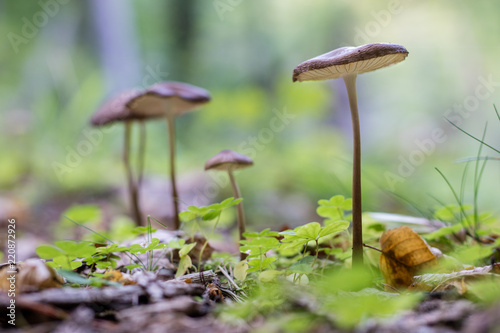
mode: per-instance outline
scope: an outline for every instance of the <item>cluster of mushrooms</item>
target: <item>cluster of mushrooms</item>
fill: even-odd
[[[177,230],[180,226],[179,215],[179,200],[176,183],[175,166],[175,118],[210,101],[210,92],[195,86],[178,82],[160,82],[142,91],[136,90],[125,91],[102,105],[92,117],[91,122],[94,126],[101,126],[120,121],[125,125],[123,160],[125,168],[133,218],[137,225],[142,225],[144,218],[140,209],[138,197],[143,175],[145,147],[145,120],[164,118],[167,122],[169,137],[170,174],[171,182],[174,226]],[[349,99],[353,130],[353,167],[352,190],[353,208],[352,212],[353,244],[353,265],[360,266],[363,262],[361,179],[361,139],[356,90],[356,79],[358,74],[368,72],[403,61],[409,53],[402,45],[384,43],[374,43],[356,47],[343,47],[321,55],[299,64],[293,71],[293,82],[298,81],[324,80],[340,78],[344,79]],[[249,157],[230,150],[223,150],[208,161],[205,166],[205,170],[222,170],[228,172],[235,198],[242,197],[232,171],[250,166],[254,163]],[[133,175],[129,156],[130,152],[131,127],[133,122],[137,122],[140,130],[137,175]],[[237,216],[240,241],[245,231],[245,222],[242,202],[237,205]]]
[[[158,83],[144,90],[127,90],[104,103],[94,114],[91,119],[91,124],[95,126],[102,126],[117,122],[123,122],[125,127],[124,138],[123,161],[126,173],[128,191],[132,216],[137,226],[144,225],[144,217],[140,206],[139,195],[143,176],[146,142],[145,120],[160,119],[166,119],[169,137],[170,176],[172,192],[173,221],[176,230],[180,228],[179,211],[179,197],[177,189],[175,166],[175,118],[195,109],[200,106],[210,101],[211,97],[207,90],[185,83],[172,81]],[[233,174],[233,170],[250,166],[254,163],[249,157],[230,150],[223,150],[212,158],[206,163],[205,170],[223,170],[228,172],[235,198],[240,198],[241,195]],[[133,122],[137,122],[139,126],[139,146],[137,171],[135,176],[130,162],[131,132]],[[242,202],[237,205],[238,227],[241,240],[245,231],[245,226]]]

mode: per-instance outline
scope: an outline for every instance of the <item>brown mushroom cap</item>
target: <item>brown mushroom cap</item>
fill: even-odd
[[[351,74],[359,74],[371,71],[403,61],[407,57],[408,53],[405,47],[397,44],[381,43],[365,44],[358,47],[342,47],[311,59],[300,64],[293,70],[293,81],[323,80],[339,78]]]
[[[174,112],[175,117],[181,115],[196,108],[201,105],[211,101],[210,93],[206,90],[199,87],[184,83],[171,81],[169,82],[160,82],[148,88],[136,97],[131,100],[127,103],[127,107],[131,109],[133,113],[138,113],[156,117],[165,116],[170,112]]]
[[[236,152],[231,150],[223,150],[217,154],[207,161],[205,165],[205,170],[222,170],[226,171],[232,169],[230,170],[242,169],[253,165],[253,161],[247,156]]]
[[[139,96],[140,93],[141,92],[135,89],[130,89],[132,90],[127,90],[117,95],[110,99],[100,106],[96,112],[92,115],[90,123],[95,126],[99,126],[106,125],[118,121],[137,119],[142,119],[147,118],[142,115],[134,114],[127,108],[126,104],[135,97]]]

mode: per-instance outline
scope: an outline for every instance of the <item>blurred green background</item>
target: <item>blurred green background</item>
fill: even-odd
[[[45,225],[59,218],[61,211],[76,203],[96,203],[102,206],[106,220],[128,212],[124,190],[125,178],[121,161],[123,127],[119,123],[100,132],[90,127],[88,120],[99,105],[114,94],[128,88],[144,88],[156,82],[170,80],[187,82],[210,90],[213,100],[201,109],[177,119],[178,168],[183,204],[206,204],[231,196],[230,187],[224,183],[226,175],[203,173],[204,162],[222,149],[233,149],[253,157],[255,166],[237,173],[250,228],[291,226],[320,219],[315,215],[317,200],[340,194],[351,196],[351,122],[343,80],[291,83],[292,70],[298,63],[341,46],[380,42],[403,44],[409,51],[408,59],[397,65],[359,76],[358,93],[361,120],[364,211],[419,214],[397,196],[403,196],[426,211],[438,205],[431,195],[446,203],[453,203],[452,194],[434,168],[439,167],[458,188],[464,166],[454,161],[477,154],[478,144],[445,121],[446,116],[475,136],[481,136],[486,122],[490,123],[485,141],[500,148],[500,125],[492,105],[500,105],[500,3],[491,1],[329,0],[140,0],[72,1],[68,0],[0,1],[0,31],[4,41],[0,45],[0,209],[2,218],[16,216],[26,229],[39,234],[50,233]],[[168,215],[167,140],[164,121],[147,122],[148,138],[145,187],[142,194],[145,212],[154,216]],[[480,209],[498,213],[499,161],[489,161],[486,167],[480,193]],[[472,192],[472,173],[468,178],[466,197],[469,202]],[[285,119],[280,126],[271,126],[277,116]],[[500,157],[485,148],[483,155]]]

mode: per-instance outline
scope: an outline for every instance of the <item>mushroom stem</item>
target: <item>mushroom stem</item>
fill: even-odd
[[[351,113],[353,132],[353,169],[352,192],[353,207],[352,210],[353,234],[353,247],[352,260],[353,266],[359,267],[363,265],[363,251],[362,228],[362,207],[361,184],[361,144],[359,119],[356,89],[356,74],[351,74],[343,77],[346,87],[348,95]]]
[[[237,217],[238,223],[239,237],[240,241],[244,239],[243,233],[245,232],[245,220],[243,207],[243,203],[241,202],[237,204]],[[228,173],[230,180],[233,192],[235,199],[237,199],[241,198],[241,194],[238,186],[234,177],[233,172],[231,168],[229,168]],[[247,257],[244,253],[240,253],[240,259],[243,260]]]
[[[133,175],[131,167],[129,155],[130,151],[131,129],[132,123],[129,121],[125,121],[125,134],[124,143],[123,160],[125,168],[127,179],[128,189],[131,207],[132,213],[133,218],[137,226],[141,226],[142,224],[141,214],[138,201],[138,197],[137,188],[133,178]]]
[[[137,185],[137,189],[138,195],[139,195],[142,184],[144,171],[145,155],[146,145],[146,134],[145,123],[143,120],[139,121],[139,151],[138,156]]]
[[[174,214],[174,222],[175,230],[178,230],[180,226],[179,214],[178,199],[178,195],[176,183],[175,168],[175,133],[174,112],[168,112],[167,121],[169,136],[170,161],[170,172],[172,191],[172,195]]]

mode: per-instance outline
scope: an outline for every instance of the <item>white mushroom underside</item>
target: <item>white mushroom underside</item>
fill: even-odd
[[[323,80],[339,78],[351,74],[359,74],[372,71],[384,67],[397,63],[405,59],[406,54],[402,53],[395,53],[397,54],[392,54],[346,64],[339,65],[335,65],[319,69],[315,69],[303,72],[296,77],[300,81],[319,80]]]

